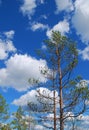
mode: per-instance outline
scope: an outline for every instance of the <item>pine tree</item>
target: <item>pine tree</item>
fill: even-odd
[[[5,121],[9,118],[8,110],[8,106],[5,99],[4,98],[0,93],[0,127],[1,129],[4,123],[5,125]]]
[[[23,130],[27,130],[28,128],[28,123],[25,117],[25,115],[23,110],[20,106],[14,114],[13,112],[13,119],[11,123],[12,128],[14,129]]]
[[[77,117],[81,114],[85,112],[86,108],[86,100],[87,100],[89,96],[88,91],[89,93],[88,87],[85,83],[83,86],[83,81],[80,76],[78,76],[75,78],[74,79],[73,72],[74,68],[77,66],[78,60],[78,53],[76,45],[72,40],[66,37],[61,35],[60,32],[52,32],[52,35],[50,39],[46,40],[44,44],[45,44],[46,48],[45,50],[39,50],[37,51],[39,55],[42,59],[46,60],[47,64],[47,67],[41,68],[41,72],[45,77],[48,80],[47,83],[43,85],[47,87],[45,88],[49,88],[52,92],[53,90],[53,97],[50,97],[50,93],[49,95],[44,94],[44,90],[42,95],[42,92],[38,91],[39,95],[38,97],[39,101],[42,105],[44,104],[45,107],[42,107],[44,112],[50,113],[53,112],[53,117],[52,119],[54,123],[52,124],[54,124],[52,128],[50,126],[50,128],[55,130],[57,129],[64,130],[64,127],[67,119],[71,117]],[[45,101],[50,100],[51,100],[52,103],[51,104]],[[58,94],[57,98],[56,96],[56,91]],[[48,116],[44,119],[48,120]],[[58,127],[57,123],[58,125],[59,123],[59,129]],[[39,85],[40,86],[41,86],[40,82]],[[58,100],[59,98],[59,102]]]

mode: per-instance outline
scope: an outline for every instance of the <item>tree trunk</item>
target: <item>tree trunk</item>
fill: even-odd
[[[54,116],[54,121],[53,119],[54,123],[54,130],[56,130],[56,94],[55,89],[54,76],[55,75],[53,70],[53,86],[54,90],[53,95],[53,100],[54,106],[53,110]]]
[[[54,91],[54,130],[56,130],[56,102],[55,99],[56,101],[55,96],[55,89]]]
[[[59,74],[60,72],[60,89],[59,87],[60,93],[60,98],[59,101],[60,99],[59,105],[60,103],[60,130],[64,130],[64,126],[63,115],[63,101],[62,88],[62,77],[61,68]]]
[[[64,130],[64,126],[63,115],[63,99],[62,90],[63,92],[62,88],[63,90],[62,85],[62,75],[60,63],[61,58],[60,60],[60,54],[57,46],[56,51],[56,53],[58,57],[58,64],[57,62],[58,66],[59,80],[59,99],[60,113],[60,118],[59,116],[60,122],[60,130]]]

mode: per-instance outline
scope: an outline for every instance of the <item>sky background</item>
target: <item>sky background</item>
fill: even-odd
[[[42,81],[40,82],[45,82],[45,78],[41,75],[39,67],[43,67],[47,65],[46,61],[38,58],[35,52],[35,50],[39,48],[42,49],[46,49],[45,44],[44,46],[43,40],[47,39],[51,37],[52,30],[60,31],[62,35],[65,35],[69,37],[77,43],[77,48],[79,51],[79,62],[77,67],[74,72],[74,75],[81,75],[85,81],[86,80],[88,84],[89,82],[89,71],[88,73],[89,65],[89,0],[0,0],[0,91],[10,105],[11,110],[12,112],[16,110],[16,106],[20,105],[23,106],[29,101],[27,100],[32,100],[36,101],[35,97],[36,91],[34,90],[31,91],[32,85],[29,84],[28,81],[29,78],[38,78]]]

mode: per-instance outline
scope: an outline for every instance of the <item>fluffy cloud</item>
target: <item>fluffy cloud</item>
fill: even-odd
[[[46,34],[47,34],[48,37],[51,37],[52,31],[60,31],[63,36],[64,34],[69,32],[69,24],[65,19],[64,21],[60,21],[58,24],[54,25],[54,27],[53,28],[48,30]]]
[[[4,32],[4,36],[5,34],[8,39],[13,39],[13,37],[15,33],[13,30],[11,30],[7,32]]]
[[[38,0],[40,1],[34,0],[23,0],[23,3],[21,7],[20,8],[20,9],[23,14],[23,15],[27,15],[30,20],[31,18],[31,16],[35,13],[36,7],[40,4],[44,4],[44,0]]]
[[[37,94],[36,90],[33,90],[21,96],[19,99],[16,99],[11,103],[17,106],[20,106],[18,105],[23,106],[27,106],[28,102],[38,103],[37,102],[36,96]]]
[[[23,15],[27,15],[30,19],[31,17],[34,13],[35,11],[36,6],[37,8],[36,1],[37,0],[23,0],[23,4],[20,9],[21,9],[21,10],[23,14]]]
[[[11,39],[13,38],[14,32],[15,31],[10,30],[12,31],[6,32],[4,32],[4,37],[5,37],[4,39],[1,35],[0,42],[0,60],[3,60],[7,58],[9,53],[11,52],[15,52],[16,50],[16,49],[13,44],[13,41]]]
[[[83,50],[79,50],[79,53],[82,59],[85,60],[89,60],[89,46],[88,46]]]
[[[39,101],[37,100],[37,96],[39,96],[38,92],[36,91],[40,91],[41,94],[48,97],[53,98],[53,91],[48,90],[50,89],[44,88],[40,87],[42,88],[35,89],[37,90],[32,90],[29,92],[23,95],[18,99],[15,99],[12,104],[19,106],[27,106],[28,102],[32,102],[36,104],[39,104]],[[56,92],[56,97],[58,97],[58,92]],[[48,102],[49,104],[49,101],[47,98]],[[52,101],[51,100],[51,102],[52,102]]]
[[[24,55],[16,54],[13,56],[11,56],[9,60],[6,60],[8,61],[4,64],[6,64],[6,68],[4,68],[0,69],[0,86],[5,87],[12,87],[19,91],[24,91],[28,89],[30,85],[29,86],[28,80],[29,78],[33,78],[38,79],[42,82],[46,81],[45,80],[45,79],[41,73],[40,72],[40,67],[42,67],[46,66],[46,61],[39,59],[41,60],[38,60],[30,56]]]
[[[89,6],[89,0],[84,1],[86,0],[76,0],[75,5],[75,10],[72,20],[73,26],[74,26],[76,30],[78,35],[80,35],[84,43],[85,42],[89,42],[89,23],[88,25],[89,17],[89,9],[88,4]]]
[[[72,0],[55,0],[56,4],[57,12],[56,10],[57,13],[64,10],[67,11],[72,11],[73,9],[73,5]]]
[[[45,25],[41,23],[33,23],[31,28],[33,32],[34,31],[38,30],[42,29],[40,30],[48,29],[48,25]]]

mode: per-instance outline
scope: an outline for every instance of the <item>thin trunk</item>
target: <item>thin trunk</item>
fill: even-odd
[[[60,103],[59,101],[60,105],[60,130],[64,130],[64,126],[63,115],[63,101],[62,88],[62,77],[61,68],[60,71],[60,89],[59,87],[60,91]]]
[[[53,111],[54,115],[54,130],[56,130],[56,95],[55,90],[54,77],[54,70],[53,73],[53,86],[54,90],[53,95],[54,109]]]
[[[54,130],[56,130],[56,102],[55,99],[56,101],[55,96],[55,89],[54,91]]]
[[[58,57],[58,64],[57,62],[58,66],[59,80],[59,92],[60,96],[59,94],[59,99],[60,113],[60,118],[59,116],[60,120],[60,130],[64,130],[64,126],[63,115],[63,99],[62,90],[63,92],[62,87],[62,74],[60,64],[60,59],[61,61],[59,51],[57,46],[56,51],[56,53]]]
[[[59,101],[60,99],[59,105],[60,103],[60,130],[64,130],[64,126],[63,115],[63,101],[62,88],[62,75],[60,65],[60,58],[59,61],[59,76],[60,74],[59,80],[60,84],[59,88],[60,92],[60,98]]]

